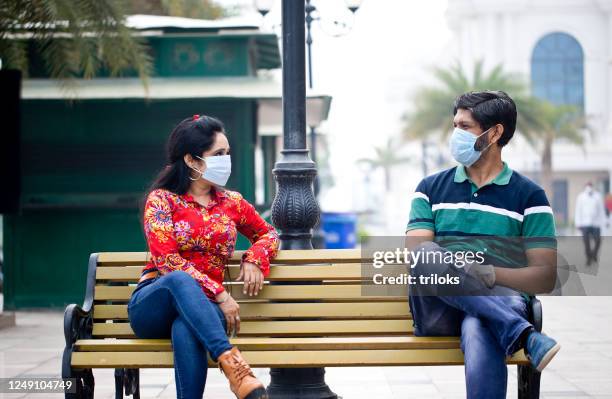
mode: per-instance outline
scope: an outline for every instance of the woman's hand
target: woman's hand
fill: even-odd
[[[239,275],[235,281],[240,281],[244,280],[243,292],[246,296],[247,292],[249,296],[258,295],[259,291],[263,288],[264,282],[264,277],[262,272],[258,266],[252,263],[245,262],[242,263]]]
[[[240,330],[239,306],[232,296],[226,291],[223,291],[216,296],[216,301],[221,302],[219,306],[225,317],[227,326],[227,335],[231,336],[234,330],[237,335]]]

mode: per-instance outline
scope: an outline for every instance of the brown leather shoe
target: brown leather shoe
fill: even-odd
[[[219,356],[217,360],[221,371],[229,380],[231,389],[238,399],[267,399],[268,397],[265,389],[262,383],[256,378],[251,369],[242,356],[238,348],[234,346],[231,350],[226,351]]]

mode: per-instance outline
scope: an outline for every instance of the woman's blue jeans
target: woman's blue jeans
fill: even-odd
[[[202,399],[208,370],[207,351],[215,362],[219,355],[232,348],[226,334],[226,320],[218,305],[209,300],[193,277],[182,271],[174,271],[156,279],[135,291],[128,304],[128,315],[131,327],[138,338],[171,338],[174,355],[174,364],[177,398]]]

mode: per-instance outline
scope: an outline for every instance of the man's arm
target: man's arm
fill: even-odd
[[[435,224],[432,209],[430,202],[428,186],[424,178],[418,185],[412,198],[409,219],[406,228],[406,248],[412,250],[424,241],[432,241],[434,237]]]
[[[434,231],[427,229],[413,229],[415,230],[410,230],[406,232],[406,237],[405,244],[407,249],[411,250],[413,249],[422,243],[426,241],[433,241],[434,237]]]
[[[540,189],[529,195],[524,213],[521,235],[524,240],[525,253],[527,260],[527,267],[517,268],[508,268],[494,267],[496,284],[504,285],[517,290],[532,294],[547,293],[554,289],[556,282],[557,246],[554,217],[544,190]]]
[[[526,250],[526,254],[528,266],[521,268],[514,268],[494,267],[496,284],[502,285],[531,294],[536,294],[549,293],[555,288],[556,280],[557,250],[550,248],[534,248]]]

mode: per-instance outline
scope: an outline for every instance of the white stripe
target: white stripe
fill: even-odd
[[[432,206],[432,211],[435,211],[439,209],[458,209],[477,210],[506,216],[517,220],[521,222],[523,221],[523,215],[516,212],[511,211],[501,208],[475,203],[440,203]]]
[[[421,198],[429,202],[429,197],[423,193],[419,192],[415,192],[413,195],[413,200],[417,198]]]
[[[541,213],[548,213],[553,214],[553,209],[549,206],[534,206],[536,207],[532,207],[525,209],[524,214],[526,216],[530,214]]]

